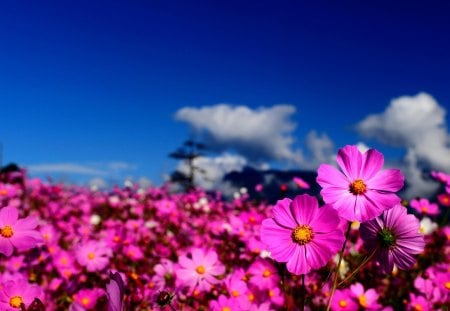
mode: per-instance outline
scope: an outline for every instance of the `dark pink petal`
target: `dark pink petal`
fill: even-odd
[[[306,194],[296,196],[291,204],[292,211],[296,221],[300,225],[309,225],[311,221],[315,218],[316,213],[318,210],[318,203],[316,198]]]
[[[360,174],[361,170],[362,162],[362,156],[360,152],[356,146],[347,145],[338,151],[337,159],[337,163],[349,180],[353,181],[362,177]]]
[[[318,169],[318,175],[316,180],[319,185],[324,188],[331,186],[342,188],[348,188],[351,181],[336,168],[328,164],[321,164]]]
[[[394,265],[394,262],[393,257],[391,253],[388,249],[383,248],[379,250],[377,254],[377,259],[381,266],[381,269],[386,273],[392,273]]]
[[[332,206],[327,204],[318,209],[314,219],[312,219],[309,223],[314,233],[320,233],[329,232],[336,229],[340,222],[340,218],[336,210]]]
[[[349,193],[347,194],[346,192],[346,194],[342,196],[339,200],[334,203],[332,203],[332,205],[337,211],[339,216],[344,219],[351,221],[357,220],[355,218],[355,212],[356,196],[353,195]]]
[[[378,173],[382,168],[384,164],[384,157],[381,153],[374,149],[371,149],[367,151],[362,155],[362,161],[361,176],[363,180],[368,180]]]
[[[325,234],[318,234],[314,235],[313,241],[318,245],[322,245],[327,248],[330,252],[336,252],[341,249],[345,239],[344,233],[340,229],[336,229],[334,230],[329,232]]]
[[[13,246],[9,240],[9,239],[4,238],[0,237],[0,253],[1,253],[8,257],[12,255],[13,251]]]
[[[423,236],[417,236],[406,239],[399,239],[395,242],[397,247],[402,249],[411,254],[417,254],[421,253],[424,249],[425,245],[425,242]]]
[[[275,205],[272,210],[273,216],[276,222],[284,227],[294,229],[297,225],[292,214],[290,209],[290,205],[292,202],[290,199],[286,198],[287,199],[279,200]]]
[[[411,268],[414,264],[416,260],[415,259],[412,255],[407,253],[401,248],[396,248],[391,252],[395,264],[396,264],[399,269],[406,270]]]
[[[10,225],[10,226],[15,224],[18,218],[18,212],[17,208],[11,206],[7,206],[0,209],[0,228],[5,226],[6,225]]]
[[[289,260],[286,265],[288,271],[296,275],[304,274],[308,273],[311,269],[307,264],[305,253],[305,248],[304,246],[296,245],[295,248],[293,256]]]
[[[399,169],[388,169],[387,170],[381,171],[370,179],[365,180],[366,186],[367,184],[368,189],[373,190],[392,192],[396,192],[403,188],[404,182],[404,177]]]
[[[331,258],[334,254],[331,253],[327,247],[318,243],[314,240],[309,243],[305,245],[306,249],[306,256],[307,264],[313,268],[314,269],[318,269],[326,265],[327,263]]]
[[[392,208],[384,213],[384,222],[387,228],[396,228],[397,224],[402,218],[407,216],[407,211],[405,207],[399,204],[397,204]]]
[[[384,211],[390,210],[394,206],[399,204],[401,200],[396,194],[392,193],[381,193],[377,191],[373,191],[369,190],[364,195],[369,202],[370,200],[370,208],[374,210],[369,215],[380,215]]]

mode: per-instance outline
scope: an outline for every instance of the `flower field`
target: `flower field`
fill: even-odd
[[[418,198],[407,203],[397,193],[404,185],[402,172],[393,169],[383,170],[383,156],[373,149],[362,154],[353,146],[346,146],[339,151],[337,159],[338,168],[323,163],[319,168],[317,182],[322,188],[320,199],[308,194],[308,186],[297,179],[298,197],[282,198],[274,205],[268,204],[262,195],[257,198],[250,197],[244,189],[231,201],[224,200],[220,194],[195,189],[182,193],[172,193],[167,186],[143,189],[133,184],[104,191],[77,186],[47,183],[37,179],[29,179],[21,172],[4,173],[0,185],[0,310],[215,310],[220,311],[253,310],[448,310],[450,302],[450,227],[448,223],[450,204],[450,176],[440,172],[433,172],[432,176],[441,186],[442,192],[432,199]]]

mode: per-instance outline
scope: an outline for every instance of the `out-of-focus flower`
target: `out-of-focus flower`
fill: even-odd
[[[299,177],[293,177],[293,181],[299,188],[304,189],[310,189],[310,185],[305,181]]]
[[[450,193],[441,193],[443,194],[439,194],[437,197],[439,204],[443,206],[450,207]],[[447,192],[449,192],[448,189]]]
[[[375,252],[376,261],[380,263],[382,269],[387,273],[391,273],[395,264],[400,269],[409,269],[414,265],[415,261],[414,255],[421,253],[424,249],[425,244],[423,235],[419,231],[419,221],[415,216],[407,214],[406,208],[401,205],[397,205],[386,211],[379,217],[366,223],[362,223],[360,229],[361,238],[364,240],[364,245],[369,253]]]
[[[374,310],[380,310],[381,306],[377,301],[379,297],[380,296],[376,293],[375,289],[369,289],[365,292],[363,285],[360,283],[356,283],[352,285],[351,284],[350,289],[351,293],[353,296],[358,302],[360,306],[361,307],[365,309]]]
[[[430,203],[428,199],[422,198],[418,199],[411,200],[410,205],[411,207],[420,213],[426,215],[438,215],[439,213],[439,206],[435,203]]]
[[[384,211],[399,203],[400,199],[395,193],[403,187],[404,182],[404,178],[399,169],[389,169],[380,171],[384,163],[384,158],[382,154],[374,149],[371,149],[362,154],[356,146],[346,146],[338,151],[337,162],[342,171],[342,173],[332,166],[327,164],[323,164],[319,166],[317,181],[322,188],[321,193],[325,202],[332,205],[338,211],[340,216],[350,221],[355,221],[364,222],[372,219],[378,216]]]
[[[73,310],[93,310],[93,309],[96,305],[99,298],[104,295],[104,291],[102,289],[98,288],[94,288],[92,289],[82,289],[77,292],[73,297],[73,302],[71,306],[72,311]]]
[[[217,300],[214,300],[210,302],[210,310],[213,311],[234,311],[241,310],[242,306],[240,306],[237,300],[230,298],[225,297],[227,296],[221,295],[220,295]]]
[[[89,272],[99,271],[105,268],[109,263],[109,259],[112,255],[112,251],[108,248],[104,242],[100,241],[100,242],[92,240],[81,244],[77,247],[76,254],[76,258],[79,264],[85,267]]]
[[[410,301],[407,306],[407,309],[411,311],[428,311],[430,310],[429,306],[429,302],[426,299],[426,298],[420,295],[416,295],[412,293],[410,293]]]
[[[344,289],[342,290],[336,290],[331,303],[331,310],[334,311],[339,311],[343,310],[348,311],[357,311],[359,307],[357,302],[352,298],[352,294],[350,290],[348,289]]]
[[[438,224],[434,222],[429,218],[427,217],[425,217],[420,220],[419,232],[425,235],[428,235],[435,231],[438,227]]]
[[[199,248],[195,248],[191,252],[192,257],[182,256],[179,257],[179,268],[176,273],[178,277],[183,284],[192,288],[197,287],[198,290],[202,291],[206,291],[210,289],[212,284],[216,284],[220,281],[215,277],[225,273],[225,268],[219,260],[216,252],[212,250],[207,251]]]
[[[11,256],[15,247],[20,251],[32,248],[44,242],[42,234],[34,228],[38,226],[37,220],[33,215],[22,219],[18,219],[18,210],[14,207],[8,206],[0,209],[0,252],[7,256]]]
[[[344,240],[343,232],[338,227],[340,219],[336,211],[329,204],[319,208],[318,203],[316,198],[305,194],[295,197],[293,201],[287,198],[277,202],[273,209],[273,218],[265,219],[262,224],[261,231],[261,240],[265,243],[273,258],[279,262],[286,262],[288,271],[295,274],[305,274],[313,269],[317,269],[323,267],[341,247]]]

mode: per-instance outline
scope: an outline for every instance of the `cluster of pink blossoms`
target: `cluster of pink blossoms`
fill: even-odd
[[[325,309],[334,287],[329,271],[336,271],[341,253],[337,284],[330,305],[331,310],[435,310],[450,305],[450,228],[445,218],[450,204],[447,176],[443,173],[432,174],[441,185],[440,194],[426,201],[423,197],[402,205],[396,193],[403,185],[403,178],[398,170],[382,170],[383,157],[373,149],[363,154],[349,145],[337,153],[340,170],[328,165],[320,166],[317,181],[321,185],[323,202],[310,194],[317,186],[296,178],[292,183],[299,196],[283,199],[273,206],[266,202],[261,183],[254,198],[244,190],[236,194],[233,201],[224,200],[220,194],[197,189],[184,193],[173,193],[169,186],[145,188],[129,184],[104,191],[26,179],[23,174],[13,180],[0,176],[0,310],[113,310],[201,310],[242,311],[293,310],[303,304],[309,310]]]

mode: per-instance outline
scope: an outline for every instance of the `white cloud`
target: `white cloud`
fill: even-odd
[[[244,106],[233,106],[226,104],[219,104],[217,105],[199,108],[187,107],[181,109],[176,112],[175,117],[177,120],[186,122],[199,132],[204,134],[205,144],[209,147],[219,151],[233,150],[252,161],[273,160],[290,161],[294,163],[302,162],[300,154],[291,148],[294,142],[293,133],[296,125],[291,119],[295,112],[295,107],[290,105],[277,105],[268,108],[264,107],[254,109]]]
[[[450,135],[447,130],[445,118],[446,111],[431,95],[424,93],[420,93],[415,96],[403,96],[392,100],[390,104],[384,112],[370,115],[357,124],[356,130],[362,135],[368,138],[373,138],[383,143],[404,149],[406,153],[403,170],[407,180],[411,187],[408,191],[409,195],[426,195],[435,190],[435,185],[422,175],[423,170],[435,169],[450,172]]]
[[[419,161],[434,169],[450,171],[450,136],[447,130],[445,119],[446,110],[439,105],[434,98],[425,93],[420,93],[415,96],[404,96],[394,99],[383,113],[370,115],[360,122],[357,126],[358,132],[364,136],[370,138],[374,138],[382,142],[393,146],[406,148],[414,151]]]
[[[49,173],[50,174],[54,173],[61,174],[75,174],[82,175],[99,176],[103,176],[108,173],[104,170],[88,166],[75,163],[47,163],[45,164],[41,164],[31,165],[27,166],[28,171],[33,174]]]
[[[228,173],[235,171],[241,171],[247,163],[246,159],[238,155],[225,154],[215,157],[199,157],[194,160],[194,165],[205,173],[196,173],[194,181],[196,185],[208,190],[220,188],[223,177]],[[189,170],[187,164],[184,162],[180,162],[178,166],[178,171],[187,174]]]
[[[308,153],[306,157],[302,157],[302,167],[310,169],[315,169],[322,163],[330,163],[334,162],[335,156],[334,148],[334,144],[326,133],[319,134],[317,131],[313,130],[307,134],[306,139],[306,145]]]

